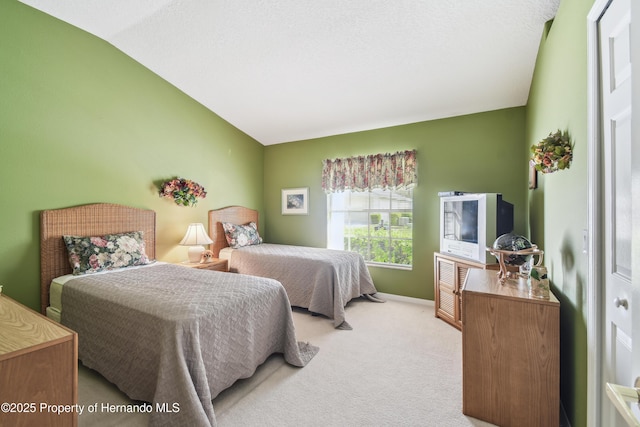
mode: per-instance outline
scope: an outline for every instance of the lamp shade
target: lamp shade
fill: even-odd
[[[190,246],[188,253],[189,261],[192,263],[199,262],[202,253],[205,249],[203,245],[207,245],[213,243],[206,232],[202,223],[194,223],[190,224],[184,237],[179,245]]]
[[[193,223],[189,225],[189,226],[185,235],[182,240],[179,244],[186,246],[201,245],[205,245],[213,243],[206,232],[202,223]]]

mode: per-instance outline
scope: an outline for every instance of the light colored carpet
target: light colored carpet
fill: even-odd
[[[285,363],[280,355],[272,355],[251,378],[239,381],[213,401],[219,427],[252,426],[428,426],[449,427],[465,426],[486,427],[490,424],[462,415],[461,354],[461,332],[434,317],[433,302],[383,294],[387,302],[381,305],[360,298],[349,303],[346,313],[353,330],[335,330],[330,319],[311,316],[306,311],[294,310],[293,315],[298,339],[320,347],[320,351],[305,368],[295,368]],[[79,403],[84,406],[107,403],[117,405],[130,403],[126,396],[96,373],[81,366],[79,373]],[[79,417],[79,426],[147,426],[146,414],[111,413],[99,410],[91,414],[86,412]]]

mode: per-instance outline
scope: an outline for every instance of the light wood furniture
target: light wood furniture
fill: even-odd
[[[500,283],[495,272],[472,269],[468,273],[462,292],[463,389],[463,414],[504,427],[514,426],[521,427],[533,426],[550,427],[559,426],[559,325],[560,305],[553,293],[549,300],[530,298],[525,279],[513,280]]]
[[[77,411],[57,414],[52,407],[43,405],[68,405],[67,410],[77,403],[77,334],[69,329],[18,303],[5,295],[0,294],[0,404],[4,405],[0,413],[0,426],[77,426]]]
[[[176,263],[179,265],[190,268],[202,269],[206,270],[228,272],[228,261],[225,259],[212,258],[211,262],[207,263],[194,263],[186,262]]]
[[[435,305],[435,316],[451,324],[460,330],[462,328],[461,315],[461,302],[460,293],[469,269],[473,268],[486,269],[495,269],[499,268],[499,264],[484,264],[477,262],[446,254],[436,252],[434,255],[434,283]]]

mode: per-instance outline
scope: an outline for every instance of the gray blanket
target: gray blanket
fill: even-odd
[[[362,256],[354,252],[307,247],[272,244],[260,244],[234,250],[229,261],[230,271],[275,279],[282,283],[293,306],[305,308],[312,312],[324,315],[332,319],[336,327],[346,324],[344,308],[349,301],[362,295],[373,294],[377,292],[367,267]]]
[[[132,399],[152,403],[150,426],[208,426],[216,424],[212,399],[238,379],[250,377],[258,366],[272,353],[282,353],[288,363],[302,368],[316,353],[318,348],[296,341],[289,300],[281,284],[274,280],[248,276],[186,268],[169,264],[77,277],[66,283],[62,294],[62,323],[79,333],[79,357],[83,364],[99,372]]]

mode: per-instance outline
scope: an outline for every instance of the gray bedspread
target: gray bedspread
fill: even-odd
[[[301,368],[317,353],[317,347],[296,342],[289,300],[283,287],[275,280],[218,272],[194,269],[168,264],[160,264],[138,269],[129,269],[74,278],[65,284],[62,295],[62,323],[79,333],[79,357],[83,364],[99,372],[134,400],[149,402],[152,406],[150,426],[208,426],[216,424],[212,399],[238,379],[250,377],[258,366],[272,353],[283,353],[285,361]]]
[[[355,252],[318,248],[273,244],[260,244],[234,250],[229,261],[230,271],[245,274],[276,279],[283,285],[293,306],[305,308],[312,312],[322,314],[334,320],[334,326],[339,327],[345,324],[345,306],[352,299],[360,296],[377,292],[367,267],[362,256]]]

